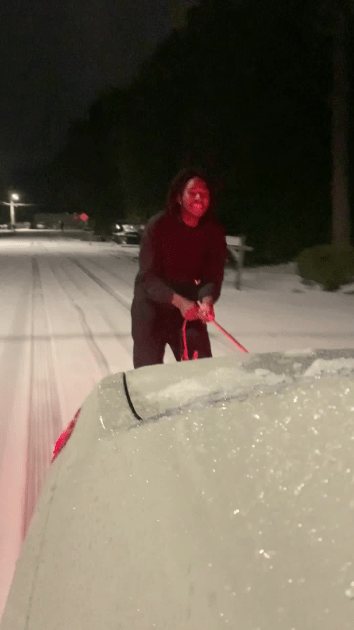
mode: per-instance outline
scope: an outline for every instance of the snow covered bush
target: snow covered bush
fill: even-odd
[[[304,281],[319,283],[327,291],[336,291],[340,286],[354,281],[354,248],[349,246],[319,245],[303,250],[297,258],[298,272]]]

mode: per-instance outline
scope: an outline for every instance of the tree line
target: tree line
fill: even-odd
[[[348,0],[256,0],[201,0],[198,6],[191,7],[171,33],[146,60],[134,80],[126,87],[114,86],[104,92],[92,103],[86,117],[71,124],[65,146],[42,172],[52,210],[85,213],[95,220],[96,228],[104,231],[112,220],[120,218],[143,221],[162,208],[169,181],[181,167],[191,165],[204,167],[217,181],[219,215],[229,234],[245,234],[260,260],[285,260],[307,246],[332,241],[348,243],[350,238],[349,203],[353,178],[348,167],[353,144],[350,115],[351,79],[353,64],[352,3]]]

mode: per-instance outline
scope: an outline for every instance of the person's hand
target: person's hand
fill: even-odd
[[[184,313],[184,319],[188,321],[192,321],[200,319],[200,310],[197,304],[193,302],[191,307]]]
[[[215,319],[215,315],[213,306],[213,302],[212,298],[208,296],[208,297],[203,298],[199,305],[199,319],[200,319],[205,323],[212,321]]]
[[[180,311],[183,318],[189,321],[200,319],[199,314],[200,309],[196,303],[182,296],[175,294],[172,299],[172,304],[177,307]]]

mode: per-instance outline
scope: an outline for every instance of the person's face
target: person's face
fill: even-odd
[[[201,218],[206,212],[210,203],[210,194],[207,185],[202,179],[195,177],[188,181],[185,187],[181,198],[182,206],[185,210],[197,218]]]

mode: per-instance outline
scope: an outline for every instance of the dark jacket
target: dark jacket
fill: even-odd
[[[172,311],[180,312],[170,304],[173,293],[177,293],[191,300],[197,301],[206,296],[212,296],[214,301],[219,298],[223,279],[226,256],[226,242],[223,228],[216,220],[211,219],[194,227],[187,226],[178,215],[159,214],[151,219],[147,225],[142,239],[139,262],[140,268],[136,278],[132,313],[140,317],[155,318],[159,312],[163,317]]]

